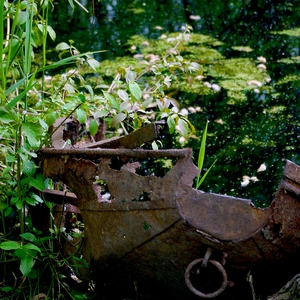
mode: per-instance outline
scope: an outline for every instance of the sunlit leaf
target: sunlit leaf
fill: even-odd
[[[100,66],[100,62],[93,58],[89,58],[87,61],[91,68],[95,71],[97,71],[97,68],[98,70]]]
[[[119,89],[121,90],[117,90],[119,91],[117,92],[119,96],[123,101],[127,102],[128,100],[128,95],[126,91]]]
[[[122,113],[119,113],[115,115],[112,119],[112,121],[111,121],[113,126],[115,127],[121,122],[126,119],[126,114]]]
[[[51,39],[54,41],[56,38],[56,34],[52,27],[48,25],[47,28],[47,30]]]
[[[136,100],[140,100],[142,96],[142,93],[139,86],[136,82],[130,82],[129,85],[129,89],[131,93],[134,97]]]
[[[32,250],[36,251],[41,252],[40,248],[33,244],[29,243],[25,245],[22,247],[22,248],[26,250]],[[38,240],[36,239],[31,242],[35,242]]]
[[[41,124],[30,122],[24,122],[22,128],[23,135],[26,136],[29,143],[33,148],[37,148],[38,147],[40,143],[40,139],[43,133],[43,128],[39,125]]]
[[[86,122],[87,118],[86,112],[83,109],[79,108],[78,108],[75,113],[77,117],[77,118],[81,124],[84,124]]]
[[[180,118],[178,121],[177,129],[178,129],[183,136],[187,135],[189,129],[188,124],[185,120]]]
[[[21,247],[19,243],[15,241],[5,241],[7,242],[3,242],[0,244],[0,248],[4,250],[12,250],[19,249]]]
[[[60,43],[56,46],[56,50],[58,51],[62,51],[70,49],[70,47],[67,43],[63,42],[61,43]]]

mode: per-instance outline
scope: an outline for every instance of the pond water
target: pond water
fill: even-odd
[[[180,89],[176,94],[182,108],[201,107],[202,112],[195,114],[190,113],[189,118],[200,136],[208,118],[210,121],[205,164],[207,168],[217,157],[218,161],[201,187],[202,190],[252,199],[258,206],[267,206],[273,198],[281,177],[285,158],[300,164],[299,149],[300,125],[300,67],[300,1],[222,1],[198,1],[180,0],[158,1],[103,0],[95,2],[82,1],[89,13],[77,8],[73,13],[65,0],[58,3],[59,11],[50,22],[58,34],[56,42],[73,40],[76,47],[82,52],[86,51],[107,50],[96,57],[101,61],[136,54],[131,49],[135,42],[133,36],[140,35],[146,40],[157,40],[164,34],[181,31],[183,25],[188,24],[192,26],[194,34],[200,34],[199,41],[194,44],[194,52],[186,54],[194,57],[204,67],[204,74],[208,82],[217,84],[221,89],[216,91]],[[199,141],[192,140],[183,146],[194,148],[196,158]],[[260,83],[247,84],[251,76]],[[200,42],[204,36],[208,42]]]

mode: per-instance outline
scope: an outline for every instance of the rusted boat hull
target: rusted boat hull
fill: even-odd
[[[183,150],[179,159],[171,171],[162,178],[154,176],[140,176],[135,173],[136,163],[126,163],[119,171],[110,167],[110,158],[104,158],[115,154],[109,148],[107,156],[102,149],[101,159],[94,160],[95,152],[84,151],[79,160],[75,150],[63,153],[46,152],[42,153],[42,168],[45,176],[64,182],[77,196],[68,199],[79,208],[85,225],[85,238],[82,253],[85,259],[91,263],[92,277],[103,294],[106,286],[110,296],[116,291],[118,286],[123,293],[130,285],[134,294],[136,286],[139,292],[154,294],[158,297],[166,294],[175,299],[190,299],[197,298],[186,286],[184,277],[186,269],[190,262],[204,256],[208,246],[213,249],[212,259],[223,261],[226,253],[226,263],[224,267],[228,274],[228,280],[235,283],[234,287],[226,289],[218,298],[223,299],[238,299],[250,287],[246,282],[246,274],[250,271],[254,273],[257,279],[261,276],[265,277],[266,272],[262,272],[263,267],[275,276],[270,284],[264,283],[266,295],[275,292],[289,278],[292,272],[299,270],[300,234],[300,208],[298,188],[299,182],[299,166],[287,161],[282,180],[272,205],[266,209],[256,209],[249,200],[201,192],[192,188],[193,180],[199,171],[192,162],[191,150]],[[112,197],[112,201],[105,201],[95,183],[95,178],[105,181]],[[223,283],[216,279],[200,287],[209,293]],[[286,274],[278,285],[273,285],[279,277],[274,272]],[[124,149],[126,157],[137,155],[134,150]],[[243,295],[243,299],[247,299],[246,294],[252,295],[250,291]],[[293,267],[287,264],[293,261]],[[50,195],[49,190],[44,196]]]

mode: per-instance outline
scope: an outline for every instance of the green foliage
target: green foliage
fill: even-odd
[[[198,156],[198,161],[197,165],[200,172],[197,176],[196,179],[196,189],[198,189],[203,182],[210,171],[212,167],[213,167],[217,160],[216,159],[204,174],[205,175],[201,176],[201,172],[202,172],[205,155],[206,141],[208,125],[209,121],[207,121],[205,128],[203,132],[201,143]]]

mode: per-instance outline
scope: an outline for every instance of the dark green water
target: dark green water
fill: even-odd
[[[206,119],[210,119],[206,161],[206,168],[217,158],[217,163],[201,187],[202,190],[252,199],[257,205],[266,206],[272,200],[280,180],[285,158],[300,164],[299,150],[300,124],[299,116],[300,110],[300,1],[294,1],[172,1],[95,1],[93,9],[91,2],[85,3],[89,13],[76,8],[74,14],[64,1],[59,2],[59,12],[51,22],[58,34],[57,42],[73,39],[80,51],[108,50],[97,57],[101,61],[134,54],[131,50],[130,38],[135,35],[140,35],[149,40],[158,39],[162,34],[181,31],[181,27],[188,23],[194,28],[193,32],[212,37],[216,42],[205,45],[202,57],[190,53],[186,55],[194,56],[203,67],[206,80],[221,86],[221,91],[205,93],[201,90],[177,90],[177,97],[183,108],[194,107],[201,107],[202,113],[188,115],[200,135],[205,125]],[[262,56],[266,59],[264,77],[272,79],[255,93],[254,89],[238,87],[244,71],[236,69],[244,68],[248,79],[252,69],[247,67],[248,63],[259,65],[257,58]],[[257,176],[258,182],[250,181],[249,185],[242,187],[243,176]],[[196,157],[199,141],[191,140],[185,146],[194,148]],[[263,163],[267,169],[262,172],[256,172]],[[199,44],[195,44],[195,54],[199,49]]]

